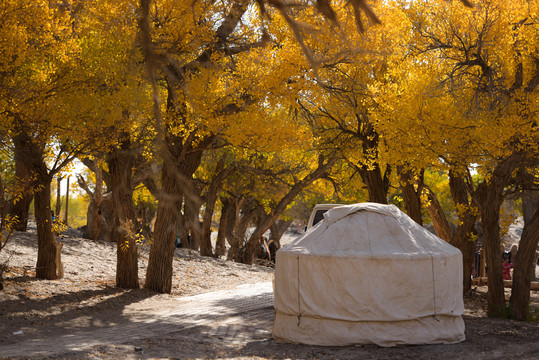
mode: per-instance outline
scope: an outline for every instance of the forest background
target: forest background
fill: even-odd
[[[314,204],[324,202],[349,203],[364,201],[397,204],[420,224],[431,222],[438,235],[463,251],[464,292],[470,291],[473,260],[478,246],[476,223],[481,223],[481,238],[488,269],[488,311],[491,316],[527,317],[532,268],[539,237],[539,136],[537,132],[539,68],[539,6],[536,1],[520,0],[508,5],[498,0],[469,1],[321,1],[289,4],[278,0],[194,1],[39,1],[9,0],[0,4],[0,138],[2,142],[2,247],[13,230],[25,231],[32,200],[38,232],[37,279],[57,279],[63,277],[58,223],[52,221],[54,185],[77,157],[89,170],[76,179],[89,198],[86,235],[90,239],[104,238],[118,243],[116,286],[124,288],[138,288],[137,245],[143,239],[152,245],[144,288],[166,293],[171,291],[173,251],[178,236],[206,256],[226,256],[231,260],[252,263],[260,256],[261,238],[269,229],[274,246],[293,220],[305,217]],[[524,228],[516,256],[510,305],[504,300],[502,236],[514,218],[503,204],[512,199],[524,217]],[[215,246],[211,242],[212,225],[218,234]]]

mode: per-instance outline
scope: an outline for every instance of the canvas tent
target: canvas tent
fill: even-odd
[[[273,334],[276,339],[299,343],[334,346],[373,343],[379,345],[452,343],[464,341],[462,282],[462,256],[460,251],[421,227],[393,205],[364,203],[333,208],[324,215],[325,219],[302,236],[277,251],[274,279],[274,307],[276,312]]]

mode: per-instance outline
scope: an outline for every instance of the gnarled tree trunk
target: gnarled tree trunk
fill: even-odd
[[[44,161],[43,146],[37,144],[22,130],[13,140],[18,143],[21,159],[24,163],[23,166],[28,169],[34,178],[33,180],[35,216],[37,225],[38,245],[38,256],[36,266],[36,278],[52,280],[62,278],[64,274],[61,259],[61,250],[63,245],[57,241],[53,231],[51,204],[51,185],[52,177]]]
[[[21,188],[22,192],[20,198],[15,198],[9,205],[8,212],[12,217],[17,216],[17,221],[14,225],[14,230],[19,231],[26,231],[27,229],[29,208],[33,198],[32,189],[31,169],[28,168],[28,150],[26,149],[26,145],[30,138],[24,134],[19,134],[13,137],[14,146],[15,168],[15,175],[19,186],[22,184]]]
[[[131,184],[133,160],[133,155],[130,147],[129,134],[122,134],[122,141],[119,147],[115,148],[112,152],[108,154],[107,159],[111,180],[114,220],[111,233],[111,239],[117,243],[117,261],[116,286],[122,288],[139,288],[138,275],[138,254],[136,241],[135,216]]]
[[[106,224],[101,206],[103,199],[103,178],[102,176],[103,172],[100,167],[96,166],[95,169],[95,174],[96,182],[94,191],[91,191],[83,177],[79,175],[77,177],[77,181],[79,185],[87,194],[90,198],[90,203],[87,212],[87,226],[85,236],[86,237],[92,240],[96,240],[108,237],[108,235],[103,232],[108,230]]]
[[[463,293],[466,294],[471,290],[472,280],[471,278],[475,252],[475,244],[472,240],[471,236],[474,231],[474,226],[477,219],[477,213],[470,208],[471,205],[468,196],[466,185],[463,179],[456,172],[450,172],[450,183],[449,183],[453,201],[456,206],[467,209],[458,213],[459,223],[453,232],[448,220],[440,205],[436,195],[426,185],[424,189],[429,202],[427,209],[431,217],[436,232],[438,236],[460,250],[463,256]]]
[[[61,251],[63,244],[59,243],[56,238],[53,231],[52,222],[50,188],[51,180],[47,173],[46,165],[42,163],[42,169],[37,173],[36,185],[40,188],[35,193],[34,198],[35,216],[37,225],[38,245],[38,255],[36,267],[36,278],[52,280],[62,278],[64,275],[63,265],[61,261]]]
[[[180,210],[184,197],[186,206],[193,205],[198,208],[198,194],[191,182],[193,175],[201,163],[204,148],[213,140],[209,137],[196,143],[200,147],[192,147],[195,143],[186,139],[182,139],[172,134],[167,133],[168,152],[164,154],[164,161],[161,176],[161,192],[159,196],[153,243],[151,247],[147,273],[144,288],[164,293],[170,293],[172,285],[172,264],[175,246],[175,241],[178,230],[178,222],[181,216]],[[196,220],[198,221],[198,210],[196,210]],[[187,222],[189,226],[194,225]]]
[[[221,198],[221,205],[222,203],[221,211],[221,215],[219,223],[219,227],[217,236],[216,245],[215,256],[218,257],[226,255],[226,230],[228,223],[229,214],[233,209],[233,201],[225,198]]]
[[[195,250],[199,250],[201,245],[202,233],[202,225],[200,221],[200,210],[201,206],[200,195],[200,191],[193,186],[189,188],[191,190],[188,194],[188,196],[184,196],[184,219],[186,227],[186,230],[188,230],[189,238],[188,244],[189,248]],[[211,243],[210,248],[205,250],[211,251]]]
[[[36,266],[36,277],[43,279],[58,279],[63,277],[63,266],[61,260],[61,254],[62,244],[58,242],[53,230],[51,203],[51,186],[52,178],[66,165],[76,156],[76,151],[68,155],[61,159],[57,157],[53,163],[53,168],[49,170],[45,161],[45,154],[46,140],[30,137],[34,134],[20,117],[15,116],[14,119],[16,133],[13,137],[13,140],[16,145],[18,156],[21,161],[23,166],[29,171],[31,182],[31,190],[34,194],[35,214],[37,226],[38,242],[38,256]]]
[[[222,182],[232,173],[233,169],[231,166],[225,167],[225,158],[223,155],[219,160],[215,168],[215,175],[208,186],[206,193],[206,203],[202,226],[202,231],[200,253],[203,256],[213,256],[211,241],[211,225],[216,202],[218,197],[218,193],[221,188]]]
[[[400,180],[400,186],[408,216],[420,225],[423,225],[421,209],[421,199],[420,197],[423,190],[423,175],[424,171],[422,169],[417,175],[410,169],[403,166],[398,166],[397,170]]]
[[[271,239],[276,245],[278,250],[281,246],[280,241],[282,237],[290,225],[293,221],[294,220],[277,220],[270,228]]]
[[[518,252],[514,261],[513,281],[510,301],[513,311],[512,318],[523,321],[527,319],[530,297],[530,288],[532,279],[532,275],[535,271],[535,266],[534,261],[539,239],[539,206],[536,206],[535,213],[532,218],[525,222],[524,229],[519,244]]]
[[[227,232],[227,239],[230,245],[228,256],[228,260],[233,260],[237,262],[246,262],[245,253],[245,243],[247,231],[249,227],[255,220],[255,218],[261,213],[257,203],[252,199],[247,200],[242,199],[240,200],[236,200],[234,213],[232,217],[233,221],[228,220],[228,224],[230,227]]]
[[[487,311],[489,316],[496,317],[504,317],[506,306],[504,291],[503,276],[503,258],[500,243],[500,236],[499,213],[502,202],[502,196],[503,186],[494,175],[489,181],[481,184],[480,194],[479,199],[483,233],[483,245],[485,252],[488,282],[488,290],[487,297],[488,307]]]
[[[369,197],[369,202],[381,203],[382,204],[387,204],[388,202],[387,198],[389,186],[389,178],[388,180],[389,166],[383,176],[380,168],[378,163],[375,163],[371,166],[363,165],[358,168],[359,173],[363,181],[367,188]]]
[[[458,212],[459,225],[453,234],[451,243],[460,249],[463,255],[463,290],[465,294],[471,292],[472,280],[472,270],[475,257],[476,245],[471,235],[473,233],[478,214],[471,207],[472,205],[470,201],[466,185],[464,179],[454,171],[449,171],[449,184],[452,198],[456,208],[465,209]]]
[[[151,247],[146,278],[144,284],[144,288],[163,293],[170,293],[172,286],[172,264],[175,246],[175,241],[178,230],[178,223],[180,215],[181,203],[182,196],[180,183],[177,177],[175,166],[165,159],[161,176],[161,188],[155,225],[154,234],[154,240]]]
[[[458,246],[452,241],[452,231],[451,226],[443,210],[441,205],[438,200],[436,195],[428,186],[424,186],[423,190],[427,197],[428,203],[427,207],[426,207],[431,219],[437,236],[454,246]]]

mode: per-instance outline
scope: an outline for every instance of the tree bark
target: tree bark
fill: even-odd
[[[102,191],[103,185],[103,178],[102,176],[103,172],[100,167],[95,167],[95,176],[96,180],[95,189],[92,193],[83,177],[79,175],[77,177],[78,184],[87,194],[90,198],[90,203],[87,210],[87,226],[85,236],[86,237],[92,240],[97,240],[101,238],[105,238],[108,236],[103,232],[107,231],[104,217],[103,217],[101,205],[103,200],[103,195]]]
[[[170,293],[172,286],[172,264],[179,221],[181,216],[182,199],[185,199],[185,205],[194,204],[199,207],[198,202],[198,195],[191,182],[193,175],[201,163],[203,151],[212,138],[204,138],[196,144],[200,147],[193,147],[192,136],[184,139],[167,132],[165,141],[167,146],[163,153],[163,166],[161,172],[161,191],[159,195],[158,206],[153,243],[151,247],[147,273],[144,288],[163,293]],[[198,222],[198,210],[196,216]]]
[[[535,189],[536,190],[527,190],[522,192],[522,203],[523,217],[524,223],[531,222],[534,216],[539,205],[539,190]]]
[[[166,148],[162,149],[163,165],[161,172],[161,191],[159,196],[153,243],[151,247],[147,273],[144,288],[164,293],[170,293],[172,286],[172,264],[175,246],[175,242],[181,212],[182,199],[186,200],[184,210],[188,212],[192,210],[189,206],[193,206],[198,209],[200,208],[199,195],[192,183],[192,176],[200,165],[205,147],[213,140],[212,136],[200,140],[195,143],[193,133],[185,138],[181,138],[167,131],[165,138]],[[170,97],[172,96],[169,92],[169,108],[173,108]],[[186,218],[188,226],[193,226],[189,222],[194,220]],[[200,237],[200,223],[197,233]],[[195,210],[198,223],[198,210]]]
[[[38,255],[36,267],[36,278],[52,280],[63,278],[64,274],[63,265],[61,261],[61,251],[63,244],[59,243],[56,238],[53,231],[51,208],[50,202],[51,180],[47,173],[46,165],[43,163],[41,169],[37,174],[36,185],[40,188],[35,193],[34,197],[35,217],[36,217],[38,241]]]
[[[159,198],[154,234],[154,240],[150,252],[147,273],[144,285],[144,288],[163,293],[170,293],[172,286],[172,264],[175,246],[175,241],[178,229],[178,222],[180,217],[181,201],[182,197],[181,186],[177,177],[175,166],[165,159],[161,176],[162,189]]]
[[[293,221],[294,220],[277,220],[270,228],[271,239],[276,245],[278,250],[281,246],[280,241],[282,237],[290,225]]]
[[[61,260],[61,250],[63,245],[57,241],[53,231],[51,204],[51,183],[53,174],[50,174],[48,169],[44,161],[44,146],[35,142],[25,131],[20,131],[14,138],[14,142],[18,143],[18,152],[23,165],[32,175],[33,180],[31,184],[34,194],[34,200],[35,216],[37,225],[38,245],[38,254],[36,266],[36,278],[52,280],[62,278],[64,274],[63,267]]]
[[[426,194],[428,201],[427,210],[431,218],[437,236],[454,246],[458,246],[453,242],[452,235],[452,231],[451,226],[443,210],[441,205],[438,200],[436,194],[428,187],[424,185],[424,191]]]
[[[232,201],[229,199],[221,198],[221,215],[219,223],[219,227],[217,236],[215,256],[220,257],[226,254],[226,231],[228,218],[230,213],[233,209],[232,205]]]
[[[184,196],[184,216],[189,236],[189,248],[193,250],[200,250],[202,235],[202,228],[200,220],[200,211],[201,205],[200,196],[200,192],[193,186],[188,196]]]
[[[203,256],[213,256],[211,241],[211,227],[216,201],[217,203],[218,193],[221,188],[222,182],[232,173],[233,169],[231,166],[225,167],[225,157],[222,157],[217,164],[214,173],[215,175],[208,186],[206,194],[206,203],[202,226],[202,231],[200,253]]]
[[[482,185],[482,190],[478,188],[480,201],[482,226],[483,232],[483,245],[485,252],[487,270],[488,284],[487,303],[488,301],[487,312],[490,317],[505,317],[506,306],[503,279],[503,258],[501,249],[500,238],[499,213],[502,202],[502,196],[503,186],[497,177],[492,176],[488,183],[483,181]]]
[[[513,152],[510,156],[500,160],[494,169],[490,177],[486,179],[478,186],[473,195],[475,201],[479,204],[483,231],[483,245],[485,252],[487,270],[488,284],[487,303],[488,301],[488,315],[494,317],[505,317],[507,314],[504,292],[503,275],[503,261],[500,236],[499,214],[503,199],[505,187],[512,183],[516,182],[514,176],[519,168],[523,169],[527,166],[536,166],[537,162],[537,158],[532,156],[526,151]]]
[[[527,172],[525,182],[528,183],[524,186],[531,189],[522,191],[521,199],[522,199],[523,220],[525,225],[531,222],[539,205],[539,189],[535,186],[530,184],[535,180]],[[532,267],[530,274],[532,281],[536,278],[536,271],[535,267]]]
[[[228,256],[228,260],[233,260],[237,262],[246,262],[246,252],[244,251],[245,247],[246,234],[249,227],[252,224],[259,213],[260,209],[257,203],[252,199],[248,200],[243,199],[239,200],[236,200],[234,211],[233,221],[228,220],[228,223],[231,227],[228,232],[227,238],[230,245]]]
[[[471,207],[472,205],[470,201],[465,181],[460,175],[453,171],[449,171],[449,185],[453,201],[457,210],[459,224],[456,230],[453,234],[451,243],[462,251],[463,259],[463,290],[465,295],[471,291],[472,283],[472,271],[475,258],[476,249],[476,245],[471,235],[473,233],[478,214]]]
[[[523,231],[519,244],[518,251],[514,262],[513,279],[510,302],[513,311],[512,316],[513,319],[523,321],[527,320],[530,297],[530,290],[532,278],[532,271],[536,271],[534,261],[539,239],[539,207],[536,207],[535,215],[530,220],[526,222]]]
[[[62,200],[61,197],[61,185],[62,177],[57,177],[57,186],[56,199],[55,214],[58,218],[61,211]]]
[[[371,167],[364,165],[358,168],[362,180],[366,186],[369,196],[369,202],[373,202],[377,203],[386,204],[388,203],[387,196],[388,192],[389,184],[388,180],[385,175],[383,176],[380,168],[377,162]]]
[[[64,222],[67,227],[68,225],[69,207],[69,193],[70,179],[68,176],[66,179],[66,193],[65,197],[66,201],[65,208],[65,217]],[[58,216],[59,218],[59,213]]]
[[[459,223],[455,231],[452,231],[450,224],[437,199],[436,195],[429,188],[425,186],[426,191],[429,203],[427,207],[435,228],[437,235],[457,248],[461,251],[463,258],[463,293],[466,294],[471,291],[472,281],[472,271],[476,248],[475,244],[472,240],[471,236],[474,231],[474,227],[478,215],[471,207],[465,182],[461,176],[454,172],[450,171],[450,181],[449,183],[453,201],[457,208],[466,209],[458,212]]]
[[[122,140],[119,147],[115,148],[112,152],[108,154],[107,159],[111,181],[114,219],[111,233],[112,239],[117,245],[117,261],[116,286],[120,288],[139,288],[138,271],[138,254],[135,234],[135,215],[133,201],[133,195],[131,185],[133,160],[133,155],[130,148],[129,134],[126,133],[121,135]]]
[[[201,240],[200,245],[200,256],[213,256],[213,251],[211,241],[211,228],[215,204],[217,200],[217,195],[206,198],[205,209],[203,217],[202,228]]]
[[[402,166],[398,166],[397,170],[400,180],[400,186],[408,216],[421,226],[423,225],[421,209],[421,198],[420,198],[423,188],[423,170],[420,171],[417,180],[413,171]]]
[[[21,133],[13,137],[15,161],[15,173],[17,181],[22,184],[21,191],[22,189],[21,198],[10,202],[8,212],[12,217],[16,216],[18,220],[14,225],[14,230],[19,231],[26,231],[27,229],[29,208],[33,198],[31,171],[28,167],[28,161],[27,156],[28,152],[26,147],[29,140],[28,136]]]
[[[452,242],[457,244],[457,247],[461,250],[463,257],[463,294],[469,294],[472,288],[472,276],[476,250],[476,245],[471,236],[473,233],[476,219],[475,215],[461,220],[461,223],[453,234]]]

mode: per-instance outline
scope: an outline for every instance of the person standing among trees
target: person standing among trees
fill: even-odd
[[[511,280],[511,269],[513,266],[513,264],[511,262],[511,253],[509,252],[505,253],[504,252],[503,259],[504,257],[503,272],[503,279],[506,280]]]

